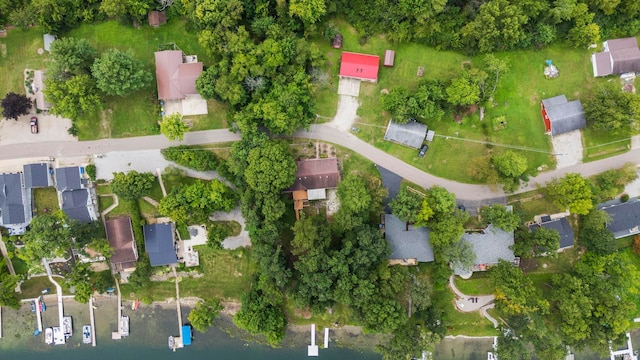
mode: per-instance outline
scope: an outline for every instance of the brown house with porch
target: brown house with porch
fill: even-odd
[[[292,192],[294,203],[294,209],[296,213],[296,218],[300,217],[298,212],[309,205],[309,201],[327,199],[326,189],[336,189],[340,179],[340,175],[337,158],[325,158],[323,159],[309,159],[297,161],[297,170],[294,184],[285,192]]]
[[[138,254],[133,232],[131,220],[130,216],[123,216],[108,220],[105,223],[106,236],[110,246],[114,250],[110,260],[112,272],[117,273],[130,273],[135,271]]]

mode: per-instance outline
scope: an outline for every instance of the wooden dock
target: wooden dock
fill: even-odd
[[[308,346],[308,356],[311,357],[317,357],[319,354],[319,349],[317,345],[316,346],[315,337],[316,333],[315,324],[311,324],[311,345]]]
[[[43,257],[42,262],[45,268],[49,279],[51,283],[53,283],[56,288],[58,303],[59,328],[63,329],[63,321],[64,315],[63,300],[62,296],[63,294],[62,287],[54,280],[52,276],[52,272],[49,264],[47,260]],[[37,308],[37,303],[36,306]]]
[[[41,311],[41,306],[39,300],[39,298],[35,298],[34,300],[35,302],[36,314],[38,331],[42,332],[43,330],[42,320]]]
[[[325,328],[324,331],[324,347],[326,350],[329,346],[329,328]]]
[[[93,300],[93,296],[91,296],[89,300],[89,308],[90,320],[91,328],[92,342],[92,346],[95,347],[96,345],[96,341],[95,320],[94,311]]]
[[[122,303],[121,294],[118,281],[116,278],[115,285],[116,283],[117,297],[117,330],[114,332],[112,332],[112,339],[115,340],[120,340],[122,337],[121,329],[122,325]]]

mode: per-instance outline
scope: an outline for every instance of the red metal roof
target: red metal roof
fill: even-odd
[[[343,52],[340,70],[340,77],[349,77],[372,81],[377,81],[379,67],[380,57],[378,56],[347,52]]]

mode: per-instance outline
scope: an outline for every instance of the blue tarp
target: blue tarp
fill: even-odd
[[[188,346],[186,345],[191,345],[191,326],[189,325],[185,325],[183,326],[182,327],[182,337],[183,345]]]

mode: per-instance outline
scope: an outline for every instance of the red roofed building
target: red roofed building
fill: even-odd
[[[343,52],[339,76],[342,77],[358,79],[364,81],[377,82],[378,78],[378,73],[380,60],[379,56],[347,52]]]
[[[183,99],[188,95],[193,95],[198,94],[196,87],[196,81],[203,70],[203,62],[198,62],[196,56],[186,56],[179,50],[167,50],[163,51],[155,52],[156,74],[158,89],[158,99],[165,100]]]

